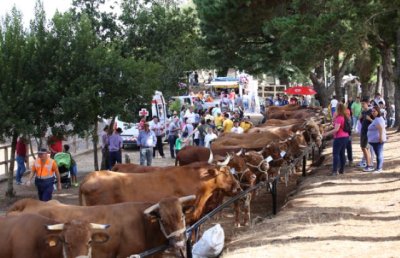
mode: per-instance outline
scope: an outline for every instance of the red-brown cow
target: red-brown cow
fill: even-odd
[[[240,190],[240,186],[231,173],[229,169],[226,165],[229,161],[229,158],[221,166],[204,163],[200,163],[184,167],[170,167],[163,170],[150,173],[136,173],[128,174],[106,171],[99,171],[93,172],[86,176],[80,186],[79,193],[80,205],[90,205],[109,204],[132,201],[156,202],[163,198],[170,196],[182,196],[195,194],[197,197],[195,204],[195,209],[192,214],[194,220],[199,219],[207,199],[211,196],[212,192],[218,189],[235,193]]]
[[[126,164],[122,164],[118,163],[119,164],[115,164],[112,168],[111,171],[126,173],[143,173],[152,172],[160,169],[164,169],[166,167],[152,166],[145,166],[137,164],[131,163]]]
[[[75,258],[77,257],[88,258],[92,257],[92,246],[104,244],[109,239],[109,235],[103,231],[109,225],[101,225],[75,220],[76,217],[63,224],[58,221],[35,214],[24,214],[20,216],[1,217],[0,222],[0,257],[15,258]]]
[[[98,258],[127,257],[164,244],[169,241],[170,245],[177,251],[185,249],[185,219],[183,211],[184,204],[195,199],[195,196],[180,197],[182,198],[172,197],[162,199],[158,204],[130,202],[108,205],[90,206],[92,207],[70,205],[62,204],[56,201],[48,202],[42,202],[31,199],[23,199],[17,202],[9,209],[8,213],[13,215],[31,213],[38,214],[52,219],[56,219],[62,222],[78,217],[83,220],[92,221],[99,223],[107,223],[111,225],[108,231],[110,238],[108,242],[101,245],[94,245],[92,252],[94,257]],[[157,258],[163,255],[158,253]]]

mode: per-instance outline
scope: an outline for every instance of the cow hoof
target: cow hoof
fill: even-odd
[[[240,228],[241,227],[240,223],[235,223],[235,228]]]

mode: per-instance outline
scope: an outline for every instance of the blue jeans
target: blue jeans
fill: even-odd
[[[153,148],[141,147],[140,150],[140,165],[144,166],[147,160],[147,166],[151,166],[152,162],[153,152]]]
[[[353,131],[355,131],[357,127],[357,125],[358,117],[356,116],[352,116],[352,127]]]
[[[39,200],[44,201],[48,201],[52,199],[52,195],[54,188],[54,177],[46,179],[35,178],[35,182],[36,188],[37,186]]]
[[[345,153],[346,147],[349,140],[349,138],[347,137],[344,137],[340,138],[335,138],[333,142],[333,172],[336,173],[338,172],[343,173],[344,171],[344,167],[346,162],[346,158]]]
[[[353,161],[352,148],[352,140],[350,135],[349,138],[349,139],[346,145],[347,157],[348,161],[351,162]]]
[[[332,107],[331,110],[331,112],[332,118],[333,116],[336,111],[336,107]]]
[[[204,147],[205,145],[204,138],[199,138],[199,146],[200,146]]]
[[[17,183],[22,183],[21,179],[26,170],[25,163],[25,157],[21,156],[17,156],[16,159],[17,163],[16,180]]]
[[[122,163],[121,151],[111,151],[109,152],[110,160],[110,168],[111,168],[117,163]]]
[[[173,135],[169,135],[168,140],[170,148],[171,158],[175,158],[175,141],[176,143],[177,136]]]
[[[369,144],[371,145],[375,153],[377,161],[377,164],[376,169],[382,169],[383,167],[383,147],[384,143],[374,143],[370,142]]]

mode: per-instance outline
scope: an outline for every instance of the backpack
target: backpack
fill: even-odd
[[[344,124],[343,131],[349,133],[350,135],[352,131],[351,120],[345,117],[344,120]]]

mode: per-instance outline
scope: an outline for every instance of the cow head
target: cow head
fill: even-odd
[[[91,251],[93,243],[103,243],[108,241],[109,236],[106,232],[98,231],[99,230],[103,230],[109,227],[109,225],[89,223],[83,221],[73,220],[66,223],[61,224],[49,225],[46,226],[47,230],[52,231],[59,231],[59,234],[54,234],[47,236],[45,241],[48,246],[52,247],[58,245],[60,242],[63,246],[63,258],[91,258],[92,256]]]
[[[232,193],[234,194],[241,190],[239,183],[234,177],[230,168],[228,164],[232,158],[228,155],[224,162],[217,162],[216,166],[209,167],[207,173],[207,175],[213,178],[214,189],[220,189],[227,193]]]
[[[318,147],[320,147],[322,144],[322,133],[320,125],[319,125],[312,119],[311,119],[306,122],[305,130],[306,129],[310,135],[312,140],[315,142]]]
[[[245,161],[249,168],[251,168],[258,176],[258,180],[261,180],[262,174],[267,173],[267,172],[269,168],[269,161],[268,159],[263,157],[262,152],[264,151],[259,152],[255,151],[248,151],[244,156]]]
[[[153,205],[145,210],[144,213],[147,217],[153,218],[156,217],[160,225],[160,230],[169,241],[170,246],[178,251],[185,248],[186,238],[186,228],[184,211],[183,211],[188,202],[190,202],[196,199],[196,195],[191,195],[189,196],[181,197],[179,198],[175,197],[171,197],[162,199],[159,203]]]

